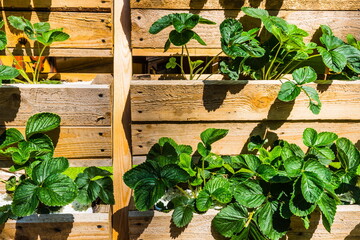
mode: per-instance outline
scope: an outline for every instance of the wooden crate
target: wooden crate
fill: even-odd
[[[214,210],[210,210],[204,214],[195,214],[190,224],[184,228],[177,228],[171,222],[171,213],[165,213],[153,211],[140,212],[136,211],[129,212],[130,240],[166,240],[170,239],[185,240],[191,239],[202,240],[226,240],[214,231],[211,226],[211,221],[219,211]],[[293,218],[291,223],[290,230],[282,240],[288,239],[289,240],[321,240],[360,239],[360,230],[359,226],[360,220],[360,206],[354,205],[339,205],[336,214],[331,233],[328,233],[322,224],[321,215],[319,212],[314,212],[311,216],[309,229],[305,229],[301,219],[297,218]]]

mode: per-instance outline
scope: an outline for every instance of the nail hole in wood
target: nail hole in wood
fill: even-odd
[[[101,152],[105,152],[105,149],[100,149]]]
[[[103,227],[102,225],[97,225],[98,230],[99,229]]]
[[[141,145],[139,145],[139,148],[143,148],[143,146]]]
[[[107,41],[104,39],[100,40],[104,43]]]
[[[142,91],[138,91],[137,93],[142,94],[143,92]]]
[[[136,0],[136,2],[140,2],[140,0]]]
[[[105,20],[103,19],[101,19],[101,22],[105,22]]]
[[[141,20],[141,16],[138,16],[137,19],[140,20]]]
[[[57,232],[61,232],[61,229],[57,228],[54,228],[54,231]]]
[[[99,136],[103,136],[103,133],[101,132],[99,132]]]
[[[98,95],[101,99],[104,95],[102,94],[98,94]]]
[[[142,113],[144,111],[139,110],[138,113]]]
[[[142,132],[142,130],[140,129],[137,130],[138,132]]]
[[[145,39],[141,38],[138,40],[142,41]]]

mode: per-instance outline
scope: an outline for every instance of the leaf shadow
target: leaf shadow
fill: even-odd
[[[303,221],[298,217],[292,217],[291,219],[291,223],[290,228],[286,235],[282,238],[279,240],[286,240],[284,239],[291,240],[309,240],[313,239],[313,236],[319,224],[320,220],[320,216],[321,216],[319,211],[315,211],[311,214],[310,219],[310,227],[306,230],[303,225]]]
[[[360,224],[357,224],[353,230],[349,233],[350,234],[343,239],[345,240],[350,240],[359,239],[360,237]]]

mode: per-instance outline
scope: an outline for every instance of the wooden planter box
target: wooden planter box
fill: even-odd
[[[62,156],[68,158],[71,166],[81,167],[94,166],[112,166],[111,153],[111,96],[109,84],[90,84],[90,82],[77,83],[49,84],[27,85],[23,84],[7,85],[0,86],[0,135],[6,128],[15,127],[24,133],[26,120],[35,113],[44,112],[52,112],[60,115],[62,120],[60,128],[49,133],[55,144],[55,157]],[[44,214],[25,217],[17,221],[9,221],[5,224],[0,226],[0,239],[50,239],[54,240],[77,239],[110,239],[111,233],[111,226],[110,207],[100,208],[98,213],[62,214]],[[0,168],[6,168],[12,165],[11,159],[0,158]],[[0,192],[4,192],[5,186],[0,184]],[[79,76],[73,76],[69,79],[77,79]],[[82,79],[90,80],[83,75]]]
[[[218,211],[211,210],[204,214],[196,214],[188,226],[180,229],[175,227],[171,222],[171,213],[165,213],[153,211],[141,212],[133,211],[129,212],[130,240],[140,239],[147,240],[166,240],[170,239],[187,240],[191,239],[202,240],[225,239],[217,234],[211,227],[211,221]],[[346,240],[354,240],[360,238],[360,206],[356,205],[340,205],[338,207],[334,222],[332,226],[332,232],[328,233],[322,224],[321,215],[319,212],[314,212],[311,217],[310,229],[304,229],[301,219],[293,217],[289,233],[282,239],[297,240]]]

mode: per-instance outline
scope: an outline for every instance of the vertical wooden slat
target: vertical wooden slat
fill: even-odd
[[[131,195],[131,190],[123,183],[122,178],[123,173],[128,170],[131,166],[130,137],[131,137],[130,126],[129,92],[132,73],[132,61],[130,45],[130,34],[131,30],[130,15],[130,7],[129,0],[116,0],[113,5],[114,27],[114,74],[113,97],[113,126],[112,130],[113,142],[113,155],[114,177],[114,186],[115,204],[113,207],[113,239],[125,240],[129,238],[128,233],[128,207]]]

